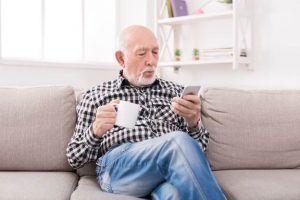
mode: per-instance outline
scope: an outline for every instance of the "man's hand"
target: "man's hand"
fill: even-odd
[[[175,97],[172,99],[171,110],[185,119],[189,128],[193,128],[196,127],[201,117],[201,102],[199,96],[195,95],[186,95],[182,97]]]
[[[118,104],[120,100],[118,98],[117,100],[113,100],[109,103],[103,106],[98,107],[97,109],[95,121],[93,122],[92,127],[94,135],[100,137],[104,135],[104,133],[111,129],[114,125],[116,120],[116,114],[115,105],[117,105]]]

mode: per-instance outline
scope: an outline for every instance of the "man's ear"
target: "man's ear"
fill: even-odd
[[[124,60],[124,56],[123,52],[119,50],[120,51],[116,51],[115,53],[115,57],[119,64],[124,68],[125,66],[124,65],[125,61]]]

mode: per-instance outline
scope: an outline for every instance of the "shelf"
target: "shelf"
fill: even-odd
[[[226,12],[214,13],[207,14],[191,15],[179,17],[170,18],[162,19],[158,20],[158,24],[161,25],[177,25],[195,21],[211,19],[221,18],[228,17],[232,17],[233,13],[232,11],[224,11]]]
[[[203,66],[223,65],[232,66],[232,69],[236,69],[240,67],[245,67],[252,70],[252,50],[253,46],[252,42],[253,26],[253,0],[236,0],[232,1],[232,8],[229,10],[220,10],[217,4],[215,5],[211,4],[211,12],[206,12],[202,14],[198,14],[168,18],[168,8],[165,0],[155,0],[155,30],[159,43],[161,47],[160,56],[163,60],[157,65],[161,67],[172,67],[175,69],[192,66],[198,67]],[[177,48],[183,49],[184,52],[191,52],[192,48],[204,49],[208,47],[222,48],[224,45],[232,47],[232,56],[221,57],[217,58],[208,58],[204,60],[204,57],[200,57],[200,61],[194,61],[189,57],[182,57],[184,60],[178,62],[174,61],[174,50]],[[198,1],[194,0],[189,1],[189,6],[196,7],[198,6]],[[221,34],[223,30],[224,34]],[[246,55],[248,57],[242,57]]]
[[[210,59],[195,61],[180,61],[166,62],[162,62],[158,63],[158,66],[161,67],[173,67],[190,66],[206,65],[215,64],[231,64],[233,63],[233,59],[232,58],[228,58],[226,59]]]

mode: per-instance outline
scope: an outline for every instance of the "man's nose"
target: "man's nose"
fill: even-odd
[[[154,66],[155,65],[156,57],[150,52],[149,52],[146,57],[146,65],[149,66]]]

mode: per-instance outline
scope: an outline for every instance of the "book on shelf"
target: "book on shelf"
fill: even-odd
[[[200,49],[201,52],[232,52],[232,47],[223,47],[219,48],[212,48]]]
[[[169,0],[171,1],[171,5],[172,11],[174,17],[184,16],[188,15],[187,5],[185,0]]]
[[[232,59],[233,58],[232,55],[223,55],[213,56],[199,55],[199,60],[211,60],[226,59]]]
[[[199,51],[199,57],[204,59],[208,58],[207,59],[226,58],[229,58],[233,56],[233,51],[231,47],[225,48],[217,48],[201,49]]]
[[[173,17],[173,13],[171,5],[171,0],[166,0],[166,3],[168,15],[169,18]]]

